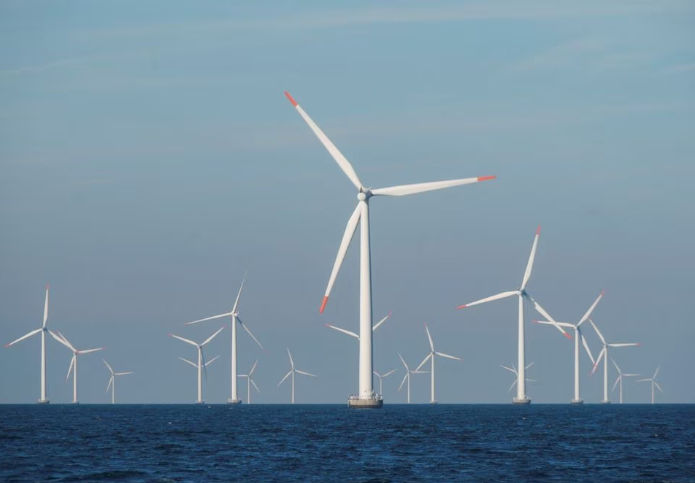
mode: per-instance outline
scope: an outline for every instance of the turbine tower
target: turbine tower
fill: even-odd
[[[563,322],[557,322],[556,324],[563,327],[574,329],[575,333],[574,342],[574,397],[571,401],[572,404],[582,404],[583,402],[580,396],[579,361],[579,343],[581,338],[582,344],[592,363],[596,363],[594,359],[587,342],[581,331],[581,325],[588,320],[598,303],[604,295],[604,291],[602,291],[580,320],[575,324]],[[540,324],[553,325],[556,325],[549,321],[535,321]]]
[[[654,404],[655,398],[655,386],[660,392],[664,392],[656,380],[658,374],[660,369],[658,366],[656,370],[651,378],[640,379],[635,382],[650,382],[651,386],[651,404]]]
[[[397,186],[375,189],[364,187],[351,164],[298,104],[289,93],[285,92],[287,98],[330,154],[358,191],[358,203],[348,221],[319,311],[323,312],[346,252],[358,225],[361,221],[360,250],[360,325],[359,394],[355,397],[350,397],[348,403],[350,407],[377,408],[382,406],[383,400],[373,392],[372,310],[371,275],[369,221],[369,201],[372,196],[402,196],[430,191],[492,179],[495,176],[486,176]]]
[[[383,396],[383,379],[391,375],[396,372],[396,371],[392,369],[387,372],[381,375],[378,371],[374,370],[373,373],[378,379],[379,381],[379,394]]]
[[[295,373],[308,376],[315,377],[319,377],[315,375],[304,371],[296,369],[294,363],[290,350],[287,347],[287,352],[290,360],[291,368],[289,372],[281,379],[277,386],[279,387],[290,375],[291,377],[291,404],[295,404]]]
[[[261,392],[252,377],[257,365],[257,361],[255,361],[250,370],[248,374],[241,374],[237,377],[243,378],[247,378],[247,403],[250,404],[251,402],[251,384],[255,388],[257,392]]]
[[[512,403],[521,404],[527,404],[531,401],[527,396],[525,388],[525,345],[524,322],[524,298],[532,303],[536,311],[542,315],[554,325],[565,337],[570,338],[569,334],[560,326],[556,322],[548,313],[526,290],[532,271],[536,251],[540,234],[540,226],[538,226],[534,238],[530,254],[522,280],[520,288],[516,290],[504,292],[482,299],[467,304],[459,305],[457,309],[461,309],[488,302],[514,296],[518,296],[518,359],[517,394]]]
[[[231,324],[231,390],[230,397],[227,402],[230,404],[238,404],[242,401],[238,398],[237,381],[237,336],[236,327],[237,323],[243,328],[260,348],[263,349],[261,344],[239,317],[239,303],[240,297],[245,281],[245,276],[238,291],[238,293],[232,310],[233,311],[185,323],[189,325],[225,317],[230,316]]]
[[[110,373],[110,378],[106,390],[107,392],[111,387],[111,400],[112,404],[115,404],[115,378],[118,376],[133,374],[133,371],[123,372],[115,372],[109,363],[105,359],[103,361]]]
[[[197,404],[203,404],[202,395],[202,372],[203,368],[210,364],[216,357],[208,363],[205,362],[203,347],[213,340],[225,327],[221,327],[201,344],[199,344],[193,341],[174,334],[168,334],[172,337],[194,346],[196,347],[197,351],[198,360],[197,364],[182,358],[187,363],[197,368]]]
[[[73,352],[68,372],[66,376],[66,382],[69,377],[72,370],[73,374],[73,403],[78,403],[77,388],[77,384],[78,356],[85,354],[103,350],[103,347],[84,350],[78,350],[72,345],[62,333],[58,332],[56,333],[49,331],[52,337],[65,346]]]
[[[397,354],[405,368],[405,374],[401,383],[398,389],[400,391],[405,383],[407,383],[407,403],[410,405],[411,401],[410,378],[411,374],[424,374],[428,372],[426,371],[411,370],[403,358],[400,353]]]
[[[603,397],[602,403],[610,403],[608,396],[608,367],[607,363],[608,357],[608,348],[639,346],[639,343],[607,343],[605,339],[592,319],[589,317],[589,321],[599,337],[602,343],[603,347],[596,360],[592,369],[591,374],[595,373],[598,366],[603,358],[604,364]]]
[[[462,358],[435,351],[433,341],[427,325],[425,324],[426,333],[427,335],[430,348],[430,352],[428,354],[414,371],[418,371],[428,360],[431,362],[430,372],[431,376],[431,385],[430,404],[436,404],[435,395],[435,356],[462,361]]]
[[[512,366],[510,367],[503,365],[500,366],[514,374],[515,377],[514,380],[510,386],[508,390],[508,392],[510,391],[516,386],[518,378],[518,371],[514,365],[512,363]],[[534,364],[534,362],[532,362],[527,365],[526,364],[525,370],[527,370],[531,368]],[[526,382],[536,382],[534,379],[526,378]]]
[[[613,358],[611,361],[615,367],[618,373],[618,375],[615,381],[611,391],[614,391],[617,385],[619,384],[619,403],[623,405],[623,377],[636,377],[640,374],[630,373],[623,373],[620,368],[617,364]]]
[[[45,288],[45,300],[42,327],[31,331],[19,338],[5,345],[6,349],[15,344],[36,334],[41,333],[41,350],[40,373],[40,399],[36,402],[45,404],[49,403],[46,390],[46,338],[48,313],[49,291],[49,285],[47,284]]]

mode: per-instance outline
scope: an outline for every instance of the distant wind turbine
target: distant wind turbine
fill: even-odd
[[[617,377],[612,388],[613,392],[619,383],[619,403],[622,404],[623,402],[623,377],[636,377],[640,374],[628,373],[623,373],[620,368],[617,364],[614,359],[611,358],[611,361],[615,367],[618,373]]]
[[[486,176],[397,186],[375,189],[365,187],[357,175],[352,165],[288,92],[284,94],[358,191],[358,204],[349,219],[340,245],[319,311],[323,312],[349,245],[359,223],[361,222],[360,253],[360,323],[359,394],[355,397],[349,397],[348,405],[369,408],[378,408],[382,406],[383,399],[374,394],[373,386],[372,310],[369,205],[369,201],[372,196],[401,196],[415,194],[493,179],[495,176]]]
[[[435,351],[433,341],[427,325],[425,324],[426,332],[430,348],[430,352],[428,354],[418,366],[415,370],[419,371],[422,366],[429,360],[431,364],[430,368],[431,384],[431,388],[430,403],[434,404],[436,402],[435,397],[435,356],[462,361],[462,358]]]
[[[106,390],[107,392],[111,388],[111,393],[112,404],[115,404],[115,381],[117,376],[120,376],[132,374],[134,373],[132,371],[124,372],[115,372],[109,363],[105,359],[103,361],[110,373],[110,378]]]
[[[185,359],[180,358],[197,369],[197,404],[203,404],[202,393],[202,374],[203,368],[210,364],[216,357],[212,360],[206,363],[205,359],[203,347],[213,340],[225,327],[221,327],[204,341],[200,344],[193,341],[174,334],[168,334],[172,337],[194,346],[196,347],[197,351],[198,360],[197,364]]]
[[[510,391],[516,386],[518,378],[518,371],[514,365],[510,367],[503,365],[501,365],[501,367],[514,374],[515,377],[514,380],[510,386],[508,390],[508,392]],[[535,362],[532,362],[528,364],[525,368],[527,370],[533,366]],[[534,379],[526,378],[526,382],[536,382]]]
[[[637,380],[636,382],[650,382],[651,388],[651,404],[654,404],[655,400],[655,386],[660,392],[664,392],[656,380],[658,374],[660,369],[658,366],[651,378],[646,378]]]
[[[295,402],[295,373],[308,376],[315,377],[319,377],[315,375],[304,371],[296,369],[294,363],[290,350],[287,347],[287,352],[290,360],[291,368],[289,372],[282,378],[278,384],[278,388],[290,375],[291,377],[291,403],[294,404]]]
[[[250,404],[251,402],[251,384],[259,393],[261,392],[259,388],[256,384],[252,377],[257,365],[258,361],[255,361],[250,370],[248,374],[241,374],[237,377],[243,378],[247,378],[247,403]]]
[[[375,370],[373,371],[374,375],[378,377],[379,383],[379,394],[383,396],[383,389],[382,382],[383,384],[383,379],[391,375],[397,371],[393,370],[391,370],[383,374],[381,374],[377,371]]]
[[[78,356],[85,354],[103,350],[105,348],[103,347],[84,350],[79,350],[74,347],[62,333],[58,332],[56,333],[49,331],[50,334],[59,342],[73,352],[68,372],[66,376],[66,382],[69,377],[72,370],[73,374],[73,403],[78,403],[77,388],[77,384]]]
[[[48,403],[46,388],[46,338],[48,314],[49,290],[49,285],[47,284],[45,288],[45,298],[43,318],[42,326],[5,345],[6,349],[15,344],[36,334],[41,333],[41,349],[40,372],[40,398],[37,403]]]
[[[516,290],[504,292],[482,299],[466,304],[457,307],[461,309],[488,302],[514,296],[518,296],[518,358],[517,395],[513,402],[519,404],[527,404],[531,401],[527,396],[525,388],[525,343],[524,320],[524,298],[532,303],[536,311],[553,324],[566,338],[571,338],[568,334],[528,292],[526,288],[531,275],[535,256],[540,234],[540,226],[538,226],[534,238],[530,254],[522,280],[520,288]]]
[[[403,358],[399,352],[398,355],[402,363],[405,368],[405,374],[401,383],[398,388],[399,392],[402,389],[403,385],[407,383],[407,404],[411,404],[411,399],[410,378],[411,374],[424,374],[428,372],[426,371],[411,370]]]
[[[598,366],[602,359],[604,363],[603,398],[602,403],[609,403],[608,394],[608,367],[607,363],[608,357],[608,348],[639,346],[639,343],[607,343],[604,337],[592,319],[588,319],[602,343],[603,347],[596,360],[592,369],[591,374],[595,373]]]

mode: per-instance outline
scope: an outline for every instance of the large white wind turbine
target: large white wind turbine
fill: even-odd
[[[378,371],[374,370],[373,373],[378,378],[379,382],[379,394],[383,396],[383,379],[391,375],[396,372],[396,371],[392,369],[387,372],[381,375]]]
[[[515,376],[514,380],[510,386],[508,390],[508,392],[512,390],[516,385],[518,380],[518,371],[514,365],[510,367],[503,365],[501,365],[501,367],[511,372]],[[531,368],[534,364],[534,362],[530,362],[532,363],[527,364],[525,368],[525,370],[527,370]],[[526,382],[535,382],[535,380],[534,379],[526,378]]]
[[[530,254],[522,280],[520,288],[516,290],[504,292],[482,299],[467,304],[459,305],[457,309],[461,309],[488,302],[514,296],[518,296],[518,360],[517,395],[513,402],[519,404],[529,404],[531,400],[527,397],[525,389],[525,346],[524,323],[524,300],[525,298],[531,302],[536,310],[548,320],[553,323],[560,332],[568,338],[570,338],[569,334],[560,326],[556,322],[548,313],[526,290],[532,271],[536,251],[540,234],[540,226],[538,226],[534,238]]]
[[[403,358],[400,353],[397,354],[405,368],[405,374],[401,383],[398,388],[399,392],[402,389],[403,385],[407,383],[407,402],[409,405],[411,401],[410,378],[411,374],[423,374],[428,372],[426,371],[411,370]]]
[[[237,377],[243,378],[247,378],[247,403],[250,404],[251,402],[251,384],[259,393],[261,392],[259,388],[253,379],[253,374],[255,371],[258,361],[255,361],[250,370],[248,374],[241,374]]]
[[[107,392],[111,388],[112,395],[111,393],[112,404],[115,404],[115,385],[116,377],[119,376],[133,374],[133,371],[123,372],[115,372],[109,363],[105,359],[103,361],[110,373],[110,378],[106,390]]]
[[[212,320],[229,316],[231,321],[231,393],[227,403],[233,404],[237,404],[242,401],[238,398],[237,381],[237,342],[236,327],[237,323],[243,328],[260,348],[263,349],[262,345],[252,333],[245,323],[239,318],[239,302],[241,293],[245,282],[244,278],[239,289],[234,305],[231,311],[229,312],[201,319],[186,323],[186,325],[194,324],[205,321]]]
[[[557,325],[574,329],[575,333],[574,344],[574,397],[571,401],[572,404],[582,404],[583,402],[580,396],[579,363],[579,343],[581,338],[582,344],[592,363],[592,365],[595,361],[586,340],[581,331],[581,325],[588,320],[598,303],[604,295],[604,291],[602,291],[579,321],[575,324],[563,322],[557,322],[556,325]],[[537,323],[549,325],[555,325],[549,321],[536,321]]]
[[[289,372],[281,379],[277,386],[279,387],[287,378],[291,376],[291,403],[294,404],[295,402],[295,373],[313,377],[319,377],[315,375],[304,371],[296,369],[294,363],[290,350],[287,347],[287,352],[290,360],[291,368]]]
[[[620,368],[617,364],[614,359],[610,359],[615,367],[618,375],[611,390],[613,392],[619,383],[619,403],[622,404],[623,402],[623,377],[636,377],[640,374],[632,373],[623,373]]]
[[[656,380],[658,374],[660,369],[658,366],[651,378],[646,378],[637,380],[637,382],[650,382],[651,388],[651,404],[654,404],[655,398],[655,386],[660,392],[664,392]]]
[[[608,359],[608,348],[610,347],[614,348],[621,347],[639,346],[639,343],[607,343],[604,337],[592,319],[589,317],[589,321],[600,339],[602,343],[603,347],[593,366],[591,373],[594,374],[602,358],[604,362],[603,398],[602,403],[609,403],[608,394],[608,367],[607,363]]]
[[[66,376],[66,382],[69,377],[72,370],[73,374],[73,403],[78,403],[77,388],[78,356],[85,354],[103,350],[103,347],[84,350],[79,350],[74,347],[63,334],[59,332],[55,333],[53,331],[49,331],[52,337],[69,349],[73,354],[67,375]]]
[[[352,165],[298,104],[289,93],[285,92],[287,98],[330,154],[358,191],[358,203],[347,223],[320,308],[320,313],[324,311],[329,296],[350,243],[358,225],[361,221],[360,252],[360,326],[359,393],[357,397],[350,397],[347,403],[351,406],[377,408],[382,406],[383,400],[375,394],[373,389],[372,344],[372,308],[369,218],[369,201],[372,196],[403,196],[494,179],[494,176],[486,176],[397,186],[375,189],[365,187],[358,177]]]
[[[187,363],[197,368],[197,404],[203,404],[202,395],[202,371],[211,361],[206,363],[204,354],[203,347],[213,340],[225,327],[221,327],[204,341],[200,344],[188,339],[169,333],[170,336],[196,347],[197,351],[198,360],[197,364],[187,360],[183,359]]]
[[[441,352],[435,351],[433,341],[427,325],[425,324],[426,332],[430,348],[430,352],[428,354],[418,366],[415,370],[419,371],[422,366],[429,360],[431,363],[430,371],[431,377],[431,388],[430,403],[434,404],[436,402],[435,397],[435,356],[457,360],[461,361],[463,359],[458,357],[446,354]]]
[[[47,284],[45,288],[45,300],[42,327],[38,328],[7,344],[4,346],[7,348],[15,344],[36,334],[41,333],[41,350],[40,373],[40,398],[37,403],[49,403],[46,391],[46,339],[48,312],[49,290],[49,285]]]

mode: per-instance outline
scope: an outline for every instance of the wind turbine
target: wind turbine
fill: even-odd
[[[372,196],[403,196],[478,182],[495,178],[495,176],[487,176],[405,185],[374,189],[365,187],[358,177],[352,165],[298,104],[289,93],[285,91],[285,95],[358,191],[358,203],[347,223],[319,311],[323,313],[338,273],[358,224],[361,222],[360,249],[360,323],[359,392],[358,396],[349,398],[348,405],[369,408],[380,408],[384,401],[375,394],[373,389],[372,310],[369,207],[369,201]]]
[[[15,344],[36,334],[41,332],[41,351],[40,374],[40,398],[37,403],[49,403],[46,392],[46,338],[48,313],[49,291],[49,285],[47,284],[45,288],[45,300],[42,327],[31,331],[19,338],[5,345],[6,349]]]
[[[608,347],[614,347],[612,348],[620,347],[639,346],[639,343],[607,343],[605,339],[592,319],[590,317],[589,321],[599,337],[602,343],[603,347],[596,360],[592,369],[591,374],[594,374],[602,358],[604,362],[604,371],[603,391],[604,393],[602,403],[610,403],[608,396],[608,368],[607,364],[608,354]]]
[[[411,370],[399,352],[398,355],[400,359],[406,370],[402,381],[398,388],[399,392],[407,381],[407,403],[409,404],[411,403],[410,378],[411,374],[423,374],[428,372],[426,371]]]
[[[225,327],[221,327],[201,344],[199,344],[193,341],[171,333],[168,335],[196,347],[197,351],[198,360],[197,364],[184,359],[184,361],[196,368],[198,373],[197,382],[197,404],[203,404],[202,395],[202,371],[209,363],[205,362],[203,347],[214,339]]]
[[[430,352],[428,354],[418,366],[415,370],[418,371],[429,359],[431,363],[430,374],[431,372],[431,390],[430,403],[432,404],[436,403],[435,396],[435,356],[438,356],[451,359],[462,361],[462,358],[435,351],[433,341],[427,325],[425,324],[426,333],[427,335],[430,348]]]
[[[128,375],[133,373],[132,371],[124,372],[115,372],[109,363],[105,360],[102,360],[111,374],[109,380],[106,390],[107,392],[111,388],[112,395],[111,393],[112,404],[115,404],[115,380],[116,376]]]
[[[73,403],[78,403],[77,390],[77,369],[78,355],[81,355],[103,350],[104,347],[82,350],[76,349],[67,339],[62,333],[58,332],[56,333],[49,331],[52,337],[65,346],[73,352],[68,372],[66,376],[66,382],[69,377],[72,370],[73,374]]]
[[[378,378],[379,382],[379,394],[383,396],[383,389],[382,382],[383,384],[383,379],[396,372],[394,369],[391,370],[381,375],[378,371],[374,370],[373,373]]]
[[[598,303],[604,295],[604,291],[602,291],[579,321],[575,324],[563,322],[556,322],[557,325],[574,329],[575,333],[574,342],[574,397],[571,403],[574,404],[582,404],[583,402],[580,396],[579,365],[579,342],[580,340],[593,365],[595,361],[586,340],[581,331],[581,325],[588,320]],[[553,325],[556,325],[549,321],[535,321],[540,324]]]
[[[517,383],[518,377],[518,371],[514,365],[512,363],[512,367],[504,366],[506,365],[501,365],[501,367],[511,372],[515,375],[515,378],[513,382],[510,386],[508,390],[508,392],[512,390]],[[534,362],[532,362],[527,365],[526,364],[525,370],[527,370],[534,365]],[[528,378],[526,378],[526,382],[535,382],[535,380]]]
[[[623,373],[620,368],[617,364],[613,358],[611,361],[615,367],[618,373],[617,377],[612,388],[613,392],[619,383],[619,403],[622,404],[623,402],[623,377],[636,377],[640,374],[628,373]]]
[[[245,276],[240,287],[233,307],[230,312],[212,316],[186,323],[185,325],[189,325],[225,317],[231,316],[231,393],[227,403],[234,404],[242,403],[238,397],[237,384],[237,342],[236,327],[237,323],[243,328],[262,350],[263,348],[261,344],[246,325],[239,317],[239,303],[240,297],[245,281]]]
[[[247,378],[247,403],[251,404],[251,385],[253,385],[256,390],[260,393],[261,392],[252,377],[257,365],[257,361],[255,361],[248,374],[241,374],[237,377]]]
[[[458,306],[458,310],[476,305],[513,296],[518,296],[518,360],[517,395],[513,400],[513,403],[522,404],[529,404],[531,400],[527,397],[525,389],[525,346],[524,323],[524,299],[529,300],[533,305],[536,311],[542,315],[556,327],[566,338],[571,338],[563,328],[559,326],[543,307],[530,295],[526,289],[528,283],[531,275],[536,251],[540,234],[540,226],[538,226],[534,238],[530,254],[522,280],[520,288],[516,290],[504,292],[469,303]]]
[[[637,380],[636,382],[650,382],[651,386],[651,404],[654,404],[655,398],[655,386],[660,392],[664,392],[656,380],[658,374],[660,369],[658,366],[656,370],[651,378],[646,378]]]
[[[315,375],[304,371],[296,369],[294,363],[290,350],[287,347],[287,352],[290,360],[291,368],[289,372],[281,379],[277,386],[279,387],[290,375],[291,377],[291,403],[294,404],[295,402],[295,373],[313,377],[319,377]]]

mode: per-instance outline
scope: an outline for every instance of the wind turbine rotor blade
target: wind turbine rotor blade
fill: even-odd
[[[610,347],[625,347],[638,346],[641,344],[639,343],[610,343],[605,345],[607,345]]]
[[[623,373],[622,376],[625,377],[636,377],[640,375],[641,374],[627,373]]]
[[[45,288],[45,300],[43,317],[42,328],[45,328],[47,323],[48,315],[49,293],[49,285],[47,284]]]
[[[657,389],[661,392],[663,392],[663,391],[659,384],[657,383],[659,382],[654,381],[653,382]]]
[[[589,321],[596,333],[599,337],[603,345],[604,344],[605,346],[606,342],[605,339],[601,333],[596,325],[590,317],[589,320]]]
[[[584,315],[577,324],[577,328],[578,327],[587,320],[588,320],[596,306],[604,295],[605,291],[602,291],[592,304]]]
[[[517,382],[516,377],[510,386],[508,390],[509,393],[514,387],[515,387]]]
[[[181,360],[185,362],[193,367],[197,369],[198,365],[189,360],[182,357],[177,357]]]
[[[532,245],[530,254],[524,274],[521,285],[520,290],[523,291],[526,287],[531,275],[536,252],[541,229],[540,224],[537,228]]]
[[[552,323],[554,322],[543,320],[534,320],[535,323],[543,325],[547,325],[558,326],[566,328],[572,328],[576,327],[573,324],[564,322],[558,322]]]
[[[217,355],[205,363],[205,366],[209,366],[210,365],[221,356]]]
[[[423,193],[430,191],[443,189],[462,185],[476,183],[482,181],[495,179],[497,176],[482,176],[477,177],[438,181],[404,185],[393,186],[389,187],[374,189],[370,192],[376,196],[400,196]]]
[[[113,376],[114,372],[112,368],[108,362],[106,360],[102,359],[104,363],[108,369]]]
[[[359,339],[359,335],[357,333],[344,329],[338,327],[330,324],[325,324],[326,327],[330,328],[350,336]]]
[[[288,377],[292,374],[293,370],[290,370],[281,380],[278,384],[277,386],[279,387]]]
[[[59,332],[55,333],[49,329],[48,331],[51,336],[60,343],[72,351],[75,352],[76,350],[72,344],[67,340],[63,334]]]
[[[606,347],[604,346],[595,362],[591,372],[591,375],[595,373],[597,368],[603,357],[605,357],[606,353]]]
[[[426,333],[427,335],[431,351],[434,352],[434,350],[433,341],[430,333],[428,328],[426,324],[425,325]]]
[[[433,353],[431,351],[416,368],[414,371],[419,371],[422,366],[432,357]]]
[[[294,369],[294,364],[292,356],[290,351],[288,347],[287,350],[287,351],[291,365],[292,369]]]
[[[198,344],[192,340],[186,339],[177,335],[170,333],[169,335],[172,337],[177,339],[194,346],[198,348]]]
[[[617,386],[621,378],[621,375],[619,375],[616,379],[612,387],[611,392],[613,392]]]
[[[225,313],[208,317],[196,320],[189,322],[187,322],[183,325],[190,325],[206,321],[211,320],[217,319],[225,317],[232,316],[234,312],[227,312],[229,313]]]
[[[108,384],[106,388],[105,392],[108,392],[114,380],[114,375],[111,375],[109,379]]]
[[[637,382],[650,382],[653,380],[650,378],[643,378],[645,379],[639,379],[635,381]]]
[[[527,370],[536,364],[534,363],[536,362],[531,362],[525,366],[526,371]]]
[[[396,371],[397,370],[393,369],[380,376],[383,378],[385,378],[392,374],[396,372]]]
[[[460,305],[456,308],[460,309],[467,308],[472,306],[489,302],[509,297],[516,295],[519,295],[520,291],[507,291],[485,298],[466,304]]]
[[[595,361],[593,356],[591,352],[585,337],[582,335],[580,335],[583,346],[589,357],[592,363],[596,362]]]
[[[238,292],[233,308],[232,313],[238,313],[238,306],[241,294],[245,283],[245,279],[246,275],[245,274],[243,278],[239,288]]]
[[[96,348],[84,350],[78,350],[77,353],[81,355],[84,354],[100,351],[104,349],[104,347],[99,347],[101,348]]]
[[[530,294],[524,292],[525,296],[530,299],[533,305],[535,310],[542,315],[556,327],[566,338],[571,339],[571,337],[554,319]]]
[[[351,215],[348,221],[342,238],[339,247],[329,279],[327,286],[320,308],[319,312],[323,313],[334,284],[344,259],[349,246],[356,230],[361,214],[361,207],[359,202]]]
[[[68,380],[71,373],[75,364],[76,360],[76,356],[74,353],[71,359],[71,363],[70,363],[68,371],[66,375],[66,381]]]
[[[263,350],[263,347],[259,341],[253,334],[245,323],[243,323],[241,319],[237,317],[237,320],[242,327],[253,340],[259,347],[259,348]]]
[[[40,332],[44,329],[43,328],[39,328],[34,330],[5,345],[5,347],[9,347]],[[55,339],[56,338],[59,342],[63,343],[55,335],[51,332],[51,333]]]
[[[260,393],[261,392],[259,388],[256,384],[254,380],[252,379],[250,379],[250,381],[253,386],[257,391],[258,392]]]
[[[409,373],[407,370],[398,388],[399,392],[401,390],[408,377]]]
[[[459,361],[463,360],[462,358],[450,355],[440,352],[435,352],[435,354],[441,357],[447,358],[455,360],[459,360]]]
[[[299,370],[295,370],[296,373],[308,376],[314,377],[318,377],[317,375],[303,371]]]
[[[252,366],[249,372],[249,376],[253,375],[254,372],[256,368],[258,361],[257,359]]]
[[[503,368],[507,370],[516,375],[517,375],[517,373],[516,369],[508,367],[504,365],[499,365]]]
[[[350,180],[357,189],[361,190],[363,186],[351,164],[349,162],[319,127],[314,122],[292,97],[286,90],[285,95],[320,141]]]
[[[372,327],[372,331],[374,331],[387,320],[391,317],[391,313],[390,311],[387,315],[380,320]]]
[[[114,373],[115,376],[119,376],[126,375],[134,374],[134,371],[129,371],[125,372],[120,372]]]
[[[200,343],[201,347],[202,347],[206,345],[214,339],[220,332],[224,330],[224,326],[222,326],[214,333],[209,337],[201,344]]]
[[[660,366],[658,366],[654,373],[654,376],[653,374],[652,379],[656,379],[657,376],[660,370]]]

